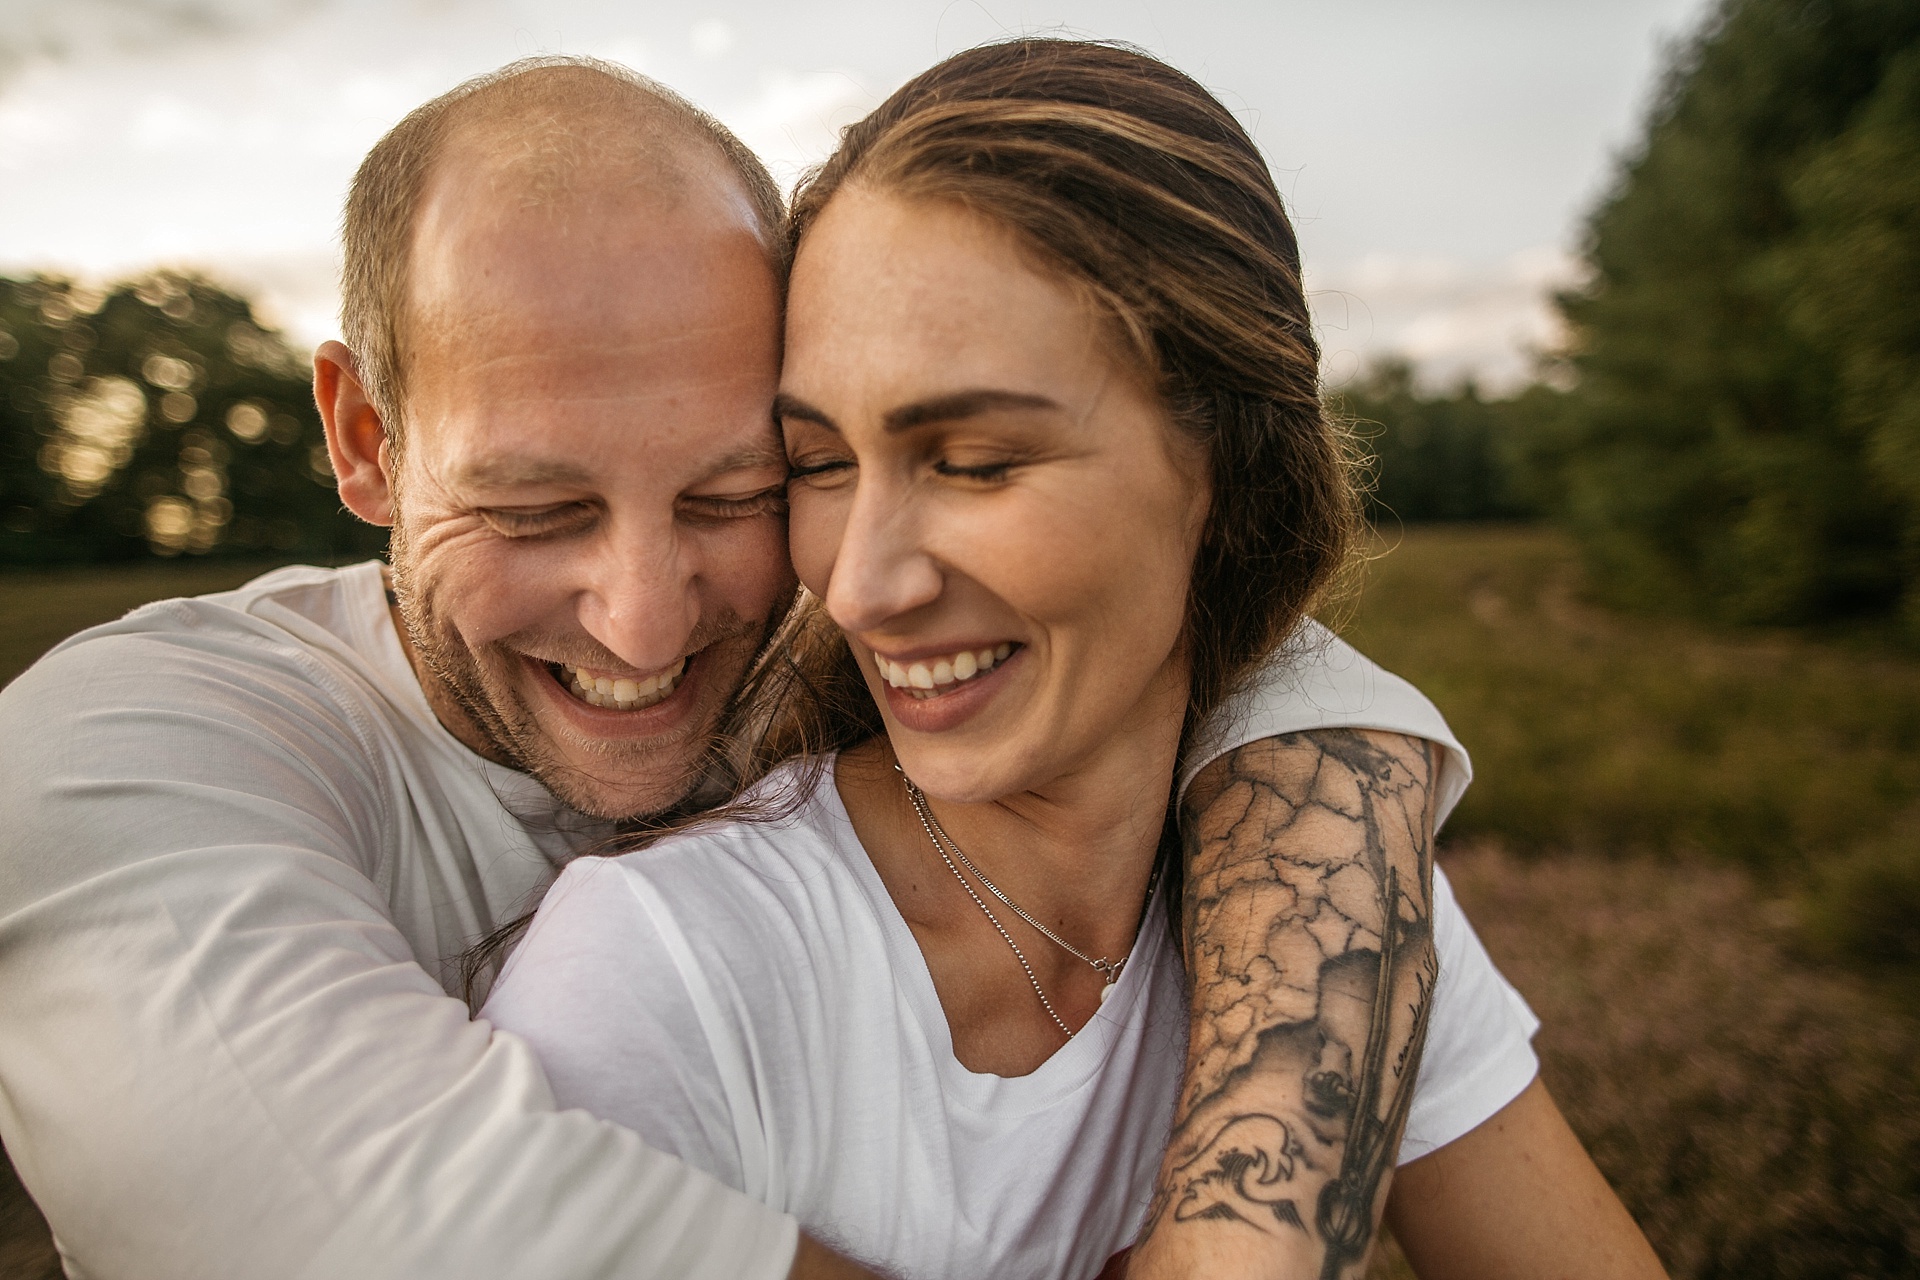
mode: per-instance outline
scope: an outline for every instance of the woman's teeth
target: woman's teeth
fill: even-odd
[[[875,654],[879,672],[891,687],[908,690],[911,696],[923,699],[933,697],[990,670],[1010,655],[1013,647],[1009,642],[992,647],[961,651],[954,654],[902,664]]]
[[[625,710],[643,709],[662,701],[673,693],[685,669],[686,660],[683,656],[670,667],[654,676],[638,680],[626,677],[610,677],[568,664],[558,664],[564,675],[560,683],[577,697],[593,706]]]

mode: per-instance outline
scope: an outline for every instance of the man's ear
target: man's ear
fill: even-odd
[[[390,526],[394,521],[394,478],[391,472],[393,459],[384,424],[359,378],[355,356],[342,342],[326,341],[314,353],[314,395],[324,426],[329,457],[342,502],[355,514],[373,525]]]

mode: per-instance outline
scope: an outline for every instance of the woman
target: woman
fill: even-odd
[[[777,412],[790,458],[791,553],[810,597],[763,672],[769,773],[741,808],[615,860],[578,862],[561,877],[484,1012],[535,1044],[563,1103],[588,1107],[799,1217],[810,1232],[904,1276],[1093,1276],[1142,1229],[1177,1089],[1187,1022],[1178,960],[1165,927],[1168,811],[1181,749],[1278,650],[1342,560],[1354,511],[1338,440],[1323,419],[1292,234],[1258,153],[1228,113],[1188,79],[1141,55],[1107,46],[1033,40],[962,53],[908,85],[859,126],[795,200],[787,360]],[[1165,1181],[1154,1232],[1246,1227],[1228,1246],[1333,1276],[1363,1261],[1372,1201],[1336,1244],[1328,1213],[1367,1121],[1389,1155],[1407,1109],[1356,1097],[1357,1059],[1426,995],[1355,971],[1320,992],[1309,1031],[1256,1051],[1293,1059],[1320,1091],[1289,1113],[1227,1116]],[[1441,1146],[1494,1113],[1519,1090],[1457,1067],[1430,1091],[1476,1094],[1466,1122],[1409,1121],[1408,1145]],[[1424,922],[1429,897],[1414,875],[1381,904],[1326,894],[1322,925],[1397,932],[1403,905]],[[1499,982],[1437,892],[1431,914],[1458,991]],[[1511,1064],[1532,1028],[1517,998],[1480,1057]],[[1458,1022],[1444,984],[1433,1000],[1431,1055],[1459,1064]]]

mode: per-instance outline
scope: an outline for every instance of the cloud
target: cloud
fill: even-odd
[[[1560,345],[1564,333],[1551,294],[1580,280],[1581,264],[1571,255],[1553,246],[1532,246],[1487,264],[1444,255],[1369,254],[1352,263],[1308,271],[1307,284],[1315,320],[1327,358],[1327,378],[1334,386],[1355,375],[1367,360],[1388,354],[1407,357],[1420,369],[1425,384],[1442,385],[1470,376],[1493,390],[1508,390],[1531,378],[1535,354]]]
[[[0,82],[26,64],[39,60],[65,61],[102,53],[152,52],[159,46],[178,41],[218,36],[273,26],[317,8],[323,0],[9,0],[0,19]]]
[[[762,76],[758,93],[746,102],[716,110],[716,114],[765,161],[776,178],[786,185],[804,168],[825,159],[835,145],[840,129],[876,106],[879,98],[850,73],[835,71],[795,72],[775,69]]]

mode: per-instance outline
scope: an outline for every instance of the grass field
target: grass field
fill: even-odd
[[[1585,603],[1574,557],[1553,533],[1524,527],[1415,529],[1372,567],[1347,633],[1369,653],[1431,693],[1475,757],[1476,783],[1450,825],[1441,856],[1491,953],[1544,1019],[1538,1042],[1546,1081],[1677,1277],[1807,1280],[1817,1277],[1920,1276],[1920,1023],[1912,994],[1920,960],[1920,851],[1920,660],[1859,639],[1720,632],[1608,613]],[[0,577],[0,680],[66,633],[159,595],[232,586],[257,568],[181,564],[80,576]],[[0,1280],[43,1280],[52,1259],[33,1215],[0,1177]],[[1408,1275],[1387,1257],[1375,1277]]]
[[[214,592],[233,588],[268,570],[273,565],[247,562],[189,560],[81,571],[0,573],[0,685],[4,685],[50,647],[75,631],[116,619],[134,607],[157,599]]]

